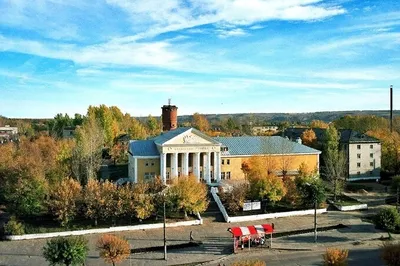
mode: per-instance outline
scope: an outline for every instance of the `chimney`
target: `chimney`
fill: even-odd
[[[162,117],[163,131],[168,131],[173,130],[177,128],[177,122],[178,124],[177,117],[177,111],[178,107],[174,105],[171,105],[171,99],[168,100],[168,105],[163,105],[162,108]]]

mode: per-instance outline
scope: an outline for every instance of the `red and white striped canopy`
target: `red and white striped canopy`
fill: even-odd
[[[249,235],[257,235],[261,234],[272,233],[273,231],[273,226],[270,224],[265,224],[261,225],[256,225],[240,227],[234,227],[230,228],[230,232],[232,233],[234,237],[237,237]]]

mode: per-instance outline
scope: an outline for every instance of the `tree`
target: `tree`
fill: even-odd
[[[52,265],[65,265],[69,266],[76,265],[80,265],[84,264],[88,250],[87,244],[87,240],[82,237],[57,237],[59,238],[52,239],[47,242],[43,249],[43,255],[48,262]]]
[[[156,136],[160,134],[161,132],[161,128],[160,121],[150,115],[149,115],[147,119],[146,124],[149,136]]]
[[[400,226],[400,215],[397,209],[395,208],[385,208],[380,210],[378,214],[375,215],[374,220],[374,224],[375,224],[377,228],[387,230],[389,237],[389,239],[392,239],[391,232],[392,232],[397,228]]]
[[[282,179],[273,174],[266,174],[259,176],[249,176],[250,192],[253,199],[257,199],[266,200],[274,204],[276,202],[281,200],[286,193],[286,189],[283,183]]]
[[[118,263],[121,262],[129,257],[131,252],[130,246],[127,240],[118,237],[110,234],[106,234],[99,238],[96,246],[99,251],[100,258],[103,258],[106,263],[110,263],[114,266]]]
[[[310,127],[313,128],[318,128],[325,129],[329,127],[329,124],[328,124],[321,120],[312,120],[310,124]]]
[[[83,197],[83,202],[85,206],[85,216],[90,219],[94,220],[95,227],[98,223],[98,219],[101,218],[103,205],[104,200],[102,198],[101,185],[99,181],[94,179],[90,179],[87,184],[84,190]]]
[[[76,145],[74,149],[72,158],[73,162],[72,163],[74,176],[84,185],[90,180],[88,179],[95,178],[97,172],[100,167],[102,158],[102,151],[104,144],[104,136],[101,128],[98,122],[95,117],[89,116],[82,126],[76,130]]]
[[[205,184],[198,182],[196,176],[182,176],[174,180],[172,186],[168,192],[172,197],[176,199],[178,209],[180,209],[184,211],[185,218],[187,218],[187,212],[195,213],[199,212],[200,213],[204,212],[207,208],[209,203],[207,199],[207,187]]]
[[[76,204],[80,197],[82,189],[80,183],[72,178],[68,178],[63,180],[51,193],[49,204],[50,211],[56,216],[56,219],[60,221],[62,226],[66,226],[74,217],[78,212]]]
[[[206,132],[210,130],[210,125],[207,119],[204,115],[198,113],[194,113],[193,115],[192,122],[192,126],[197,129],[203,132]]]
[[[234,214],[238,212],[242,207],[243,209],[244,200],[245,202],[249,189],[249,188],[248,184],[235,184],[230,191],[224,192],[222,188],[220,186],[219,189],[219,195],[224,204],[230,212],[234,213]]]
[[[101,215],[103,219],[111,218],[114,224],[116,223],[116,219],[124,213],[122,199],[119,194],[119,190],[116,184],[108,181],[107,179],[106,181],[101,183],[101,197],[103,205],[102,206],[101,211]]]
[[[148,218],[153,212],[155,208],[154,205],[153,201],[153,197],[149,192],[149,184],[145,183],[138,183],[133,186],[133,198],[134,210],[136,217],[140,220],[142,220]]]
[[[312,207],[315,203],[319,206],[326,200],[325,189],[324,185],[318,177],[319,176],[313,175],[309,175],[311,176],[306,176],[304,177],[300,176],[296,177],[295,182],[298,190],[301,197],[302,203],[303,206]]]
[[[304,131],[301,136],[302,143],[307,146],[314,147],[316,147],[315,146],[317,139],[315,132],[311,129],[308,129]]]
[[[333,188],[334,200],[335,202],[337,200],[337,196],[341,194],[345,180],[346,171],[347,165],[347,161],[346,156],[343,152],[339,151],[339,135],[336,129],[333,125],[330,125],[326,131],[325,135],[326,143],[325,148],[325,152],[323,158],[324,163],[323,172],[328,181],[332,184]]]

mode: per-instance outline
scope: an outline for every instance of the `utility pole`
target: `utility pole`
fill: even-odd
[[[314,197],[314,242],[317,243],[317,198],[315,194]]]
[[[390,131],[392,134],[393,130],[393,85],[390,85]]]
[[[164,191],[163,198],[163,226],[164,242],[164,259],[166,262],[167,258],[167,250],[166,233],[166,206],[165,193]]]

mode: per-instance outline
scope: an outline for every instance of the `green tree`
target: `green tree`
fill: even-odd
[[[64,265],[69,266],[76,265],[80,265],[84,264],[88,250],[87,241],[82,237],[57,237],[59,238],[52,239],[47,242],[43,249],[43,255],[46,260],[52,265]]]
[[[317,206],[320,206],[324,201],[325,203],[326,197],[325,188],[323,184],[320,179],[316,176],[314,176],[300,177],[300,176],[295,178],[296,185],[300,194],[303,206],[312,207],[316,202]]]
[[[148,129],[148,135],[151,136],[156,136],[160,134],[161,133],[161,129],[160,120],[159,122],[156,118],[149,115],[146,121],[147,131]]]

